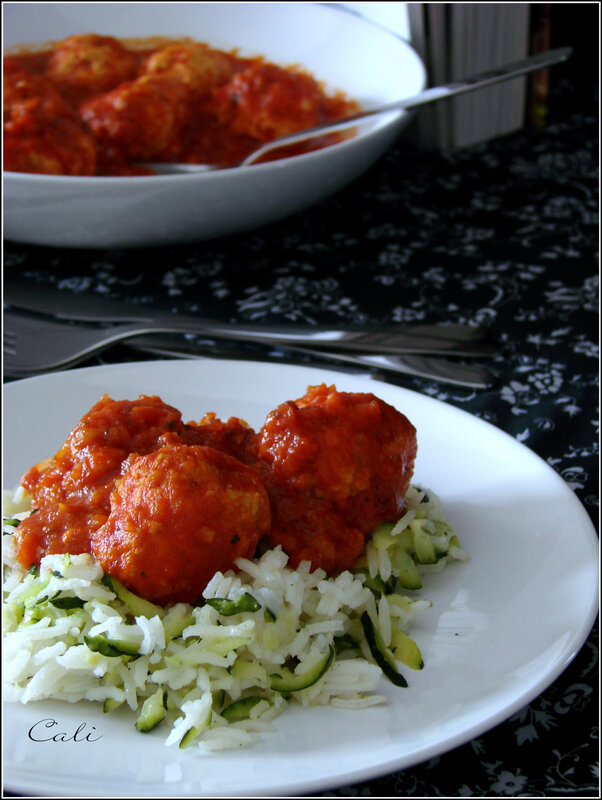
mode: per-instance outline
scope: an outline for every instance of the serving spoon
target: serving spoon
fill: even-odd
[[[394,111],[414,109],[438,101],[456,96],[482,88],[560,63],[568,59],[573,51],[571,47],[561,47],[542,53],[469,77],[426,89],[415,95],[380,106],[369,109],[335,121],[318,125],[301,131],[276,138],[262,145],[238,162],[227,166],[172,162],[146,162],[139,165],[152,169],[159,175],[197,173],[250,166],[263,156],[274,150],[309,140],[316,137],[354,127],[358,122],[375,116]]]

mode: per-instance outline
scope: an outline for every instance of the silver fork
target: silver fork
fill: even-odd
[[[102,327],[63,322],[5,311],[3,316],[4,326],[3,361],[5,374],[14,377],[25,377],[55,370],[75,364],[121,341],[133,341],[144,335],[162,333],[191,333],[190,327],[172,320],[146,324],[134,323]],[[335,353],[276,342],[268,338],[253,338],[254,342],[280,349],[286,352],[308,354],[315,358],[359,366],[368,369],[427,377],[444,382],[474,388],[485,388],[491,384],[491,373],[483,368],[456,363],[444,359],[378,354]],[[211,331],[206,334],[212,339]]]

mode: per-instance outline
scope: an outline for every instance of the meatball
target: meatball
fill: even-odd
[[[56,45],[47,67],[47,76],[63,90],[74,93],[76,97],[108,91],[135,76],[137,64],[134,54],[125,49],[119,41],[111,37],[89,34],[82,34],[69,37]]]
[[[120,472],[122,463],[131,453],[146,454],[176,439],[178,432],[183,428],[180,412],[155,397],[140,396],[136,401],[116,401],[105,395],[77,424],[62,447],[55,456],[31,468],[20,481],[31,496],[37,512],[20,523],[16,536],[18,561],[25,567],[39,563],[40,558],[47,553],[77,553],[90,552],[90,534],[106,522],[110,509],[110,496]]]
[[[273,521],[269,539],[273,545],[281,544],[295,566],[302,560],[310,560],[313,567],[321,567],[330,573],[351,567],[360,554],[367,536],[383,521],[396,521],[403,513],[417,449],[415,429],[403,414],[370,393],[345,393],[323,385],[309,388],[304,397],[281,405],[269,415],[258,435],[257,455],[258,465],[271,498]]]
[[[80,109],[81,116],[103,148],[117,158],[136,160],[168,159],[176,155],[179,145],[180,133],[186,118],[186,89],[168,76],[145,75],[133,81],[126,82],[110,92],[95,97],[83,103]]]
[[[7,60],[4,65],[3,86],[3,143],[4,169],[19,172],[65,175],[93,175],[95,171],[96,153],[94,140],[76,115],[64,101],[52,83],[43,76],[34,75]]]
[[[321,114],[323,98],[319,84],[309,75],[291,72],[270,64],[258,63],[236,73],[228,83],[214,92],[212,107],[219,119],[236,133],[248,136],[261,141],[266,141],[314,126],[323,121]]]
[[[270,527],[269,500],[258,474],[232,457],[207,446],[169,445],[151,454],[130,459],[125,463],[121,480],[111,499],[111,512],[106,524],[92,534],[92,550],[104,570],[140,596],[160,604],[196,601],[215,572],[233,568],[236,557],[253,557],[258,541]]]
[[[193,94],[202,95],[223,84],[229,79],[232,73],[231,61],[226,54],[212,50],[207,45],[200,43],[170,45],[149,56],[142,66],[141,73],[152,75],[170,75],[186,87]]]
[[[50,81],[43,76],[30,73],[8,57],[3,64],[3,113],[5,125],[16,125],[20,120],[19,116],[25,104],[29,102],[33,107],[34,103],[49,116],[53,114],[58,115],[66,113],[66,106],[59,93]]]
[[[344,514],[337,510],[332,502],[311,492],[303,492],[269,479],[264,474],[263,479],[270,498],[272,518],[272,526],[266,541],[273,547],[280,545],[289,558],[289,566],[295,568],[303,561],[310,562],[312,569],[322,568],[329,574],[336,574],[345,569],[349,569],[355,564],[365,545],[366,534],[349,523]]]
[[[180,435],[181,440],[187,444],[209,446],[233,456],[244,463],[250,464],[253,460],[252,451],[256,438],[256,433],[247,423],[236,417],[231,417],[225,422],[217,418],[215,413],[209,412],[197,423],[191,422],[186,425]]]

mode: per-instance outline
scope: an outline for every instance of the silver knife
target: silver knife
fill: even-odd
[[[337,362],[365,368],[371,372],[376,371],[423,378],[466,388],[479,389],[487,389],[493,385],[493,376],[488,369],[475,365],[469,365],[436,357],[413,355],[396,356],[392,355],[375,355],[351,353],[334,353],[289,345],[285,345],[281,352],[285,355],[306,355],[331,362]],[[161,356],[195,359],[211,356],[222,358],[226,356],[233,358],[241,356],[250,359],[257,357],[247,351],[237,350],[218,342],[195,342],[176,334],[148,334],[127,340],[128,345],[135,349]]]
[[[450,356],[494,356],[498,349],[486,339],[483,329],[466,325],[403,325],[359,330],[354,328],[344,329],[312,325],[303,326],[241,323],[226,323],[190,314],[181,314],[64,290],[39,284],[5,279],[4,292],[4,303],[15,308],[68,320],[105,323],[130,322],[171,324],[180,328],[184,325],[193,333],[215,339],[256,342],[262,344],[287,344],[338,351],[384,354],[436,354]]]

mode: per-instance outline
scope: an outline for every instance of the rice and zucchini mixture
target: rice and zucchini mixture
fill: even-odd
[[[155,729],[164,731],[166,745],[219,750],[250,744],[272,729],[271,721],[292,703],[359,709],[385,701],[378,688],[384,676],[400,687],[408,686],[403,672],[424,667],[420,650],[409,634],[414,613],[428,609],[431,604],[418,593],[424,571],[441,571],[449,561],[467,558],[434,493],[412,486],[407,493],[407,513],[395,524],[382,524],[372,535],[355,567],[330,578],[321,568],[311,572],[307,561],[294,570],[287,566],[288,557],[278,545],[254,560],[237,559],[237,572],[216,573],[203,592],[203,603],[194,606],[181,602],[163,608],[133,594],[103,572],[92,555],[45,555],[38,568],[26,571],[14,559],[13,533],[21,520],[30,515],[30,500],[22,490],[4,493],[3,561],[4,675],[5,699],[23,703],[50,698],[72,702],[86,700],[100,703],[107,714],[122,706],[132,709],[132,722],[142,734]]]

